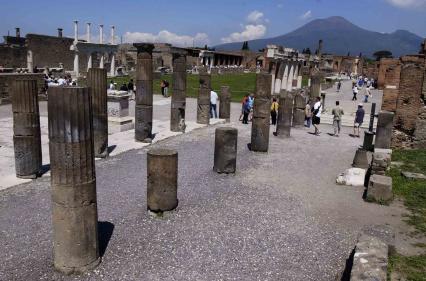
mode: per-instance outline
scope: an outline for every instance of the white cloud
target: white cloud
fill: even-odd
[[[300,16],[300,19],[305,20],[306,20],[312,17],[312,13],[310,9],[309,11],[305,12],[304,14]]]
[[[194,36],[184,35],[179,35],[166,30],[161,30],[158,34],[137,32],[126,32],[123,37],[126,43],[144,42],[157,43],[169,43],[176,46],[192,46],[195,42],[195,45],[203,45],[209,43],[209,36],[205,33],[198,33]]]
[[[267,28],[265,23],[269,23],[269,19],[264,19],[264,14],[261,12],[255,10],[250,13],[247,17],[247,24],[245,25],[242,24],[240,25],[243,30],[240,32],[236,32],[232,33],[228,36],[220,39],[223,43],[227,43],[245,41],[251,40],[258,39],[262,37],[266,34]]]
[[[413,8],[422,7],[426,7],[426,0],[386,0],[386,1],[395,6],[405,8]]]

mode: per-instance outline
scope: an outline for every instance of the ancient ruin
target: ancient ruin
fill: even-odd
[[[235,173],[236,169],[237,149],[238,131],[236,128],[226,127],[220,127],[215,130],[215,140],[214,161],[214,165],[213,170],[218,173]]]
[[[281,138],[286,138],[290,137],[292,121],[293,111],[293,101],[294,99],[292,94],[287,92],[283,90],[279,98],[279,109],[277,120],[276,135]]]
[[[221,86],[221,91],[219,97],[219,118],[224,120],[225,118],[226,122],[230,122],[231,108],[231,95],[229,86]]]
[[[256,89],[254,105],[253,114],[253,120],[251,134],[251,150],[257,152],[267,152],[269,145],[270,117],[271,97],[271,93],[270,88],[272,84],[272,75],[265,73],[260,73],[256,75]]]
[[[197,123],[202,124],[206,124],[208,125],[210,121],[210,103],[211,81],[211,75],[205,70],[207,69],[204,69],[200,70],[199,80],[200,84],[199,93],[197,100]]]
[[[174,132],[185,132],[186,125],[185,124],[186,96],[186,87],[187,89],[186,81],[187,77],[186,72],[186,52],[181,49],[173,49],[173,92],[171,104],[170,130]]]

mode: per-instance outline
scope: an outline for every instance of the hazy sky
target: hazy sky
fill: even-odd
[[[426,38],[426,0],[213,0],[75,0],[71,1],[51,0],[1,0],[2,14],[0,18],[0,34],[6,35],[9,30],[12,35],[15,27],[21,27],[21,34],[32,33],[55,35],[58,27],[64,28],[64,36],[73,36],[73,20],[80,20],[79,33],[83,37],[86,22],[92,22],[92,34],[98,37],[98,24],[105,24],[105,38],[109,38],[109,25],[115,25],[118,39],[122,38],[124,42],[141,41],[169,42],[178,45],[213,45],[226,42],[241,41],[281,35],[291,31],[314,19],[338,15],[346,18],[362,28],[382,32],[392,32],[398,29],[405,29]]]

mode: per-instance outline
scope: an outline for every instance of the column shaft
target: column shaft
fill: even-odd
[[[279,138],[286,138],[290,137],[291,131],[292,118],[293,104],[293,97],[291,93],[287,93],[284,89],[280,94],[279,103],[277,123],[276,134]]]
[[[173,73],[172,77],[173,83],[173,93],[171,97],[171,112],[170,127],[171,131],[176,132],[185,132],[186,127],[185,122],[186,98],[186,54],[173,54]]]
[[[222,119],[226,119],[227,123],[228,122],[230,121],[231,103],[231,95],[229,90],[229,86],[222,86],[221,89],[219,109],[219,118]]]
[[[199,82],[200,82],[199,95],[197,101],[197,123],[201,124],[205,124],[208,125],[210,120],[210,103],[211,81],[211,75],[207,72],[205,68],[204,67],[201,71],[200,69]]]
[[[234,128],[228,127],[222,127],[216,129],[215,134],[215,141],[214,162],[214,166],[213,170],[218,173],[235,173],[236,169],[237,149],[238,130]]]
[[[271,97],[272,75],[265,73],[260,73],[256,75],[256,91],[254,103],[254,108],[252,125],[251,138],[251,150],[261,152],[267,152],[269,145],[269,137],[270,117]]]

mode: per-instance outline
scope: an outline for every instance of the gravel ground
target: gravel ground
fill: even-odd
[[[0,253],[0,280],[334,280],[344,269],[346,260],[353,248],[360,230],[367,225],[382,224],[394,221],[400,209],[365,203],[362,199],[363,188],[335,186],[335,176],[351,165],[355,151],[361,140],[348,137],[351,128],[344,128],[345,135],[335,138],[324,134],[318,137],[307,133],[307,129],[293,129],[291,139],[281,140],[273,137],[271,132],[269,154],[249,152],[246,145],[250,140],[250,126],[231,124],[239,129],[238,161],[236,175],[220,175],[213,172],[214,127],[209,127],[163,141],[155,145],[176,148],[179,153],[179,207],[161,218],[154,217],[146,211],[146,149],[129,151],[120,155],[96,162],[100,238],[103,257],[101,265],[92,272],[79,276],[63,276],[52,269],[52,236],[49,189],[50,178],[42,178],[25,185],[17,186],[0,193]],[[332,127],[324,126],[323,132],[332,131]]]

